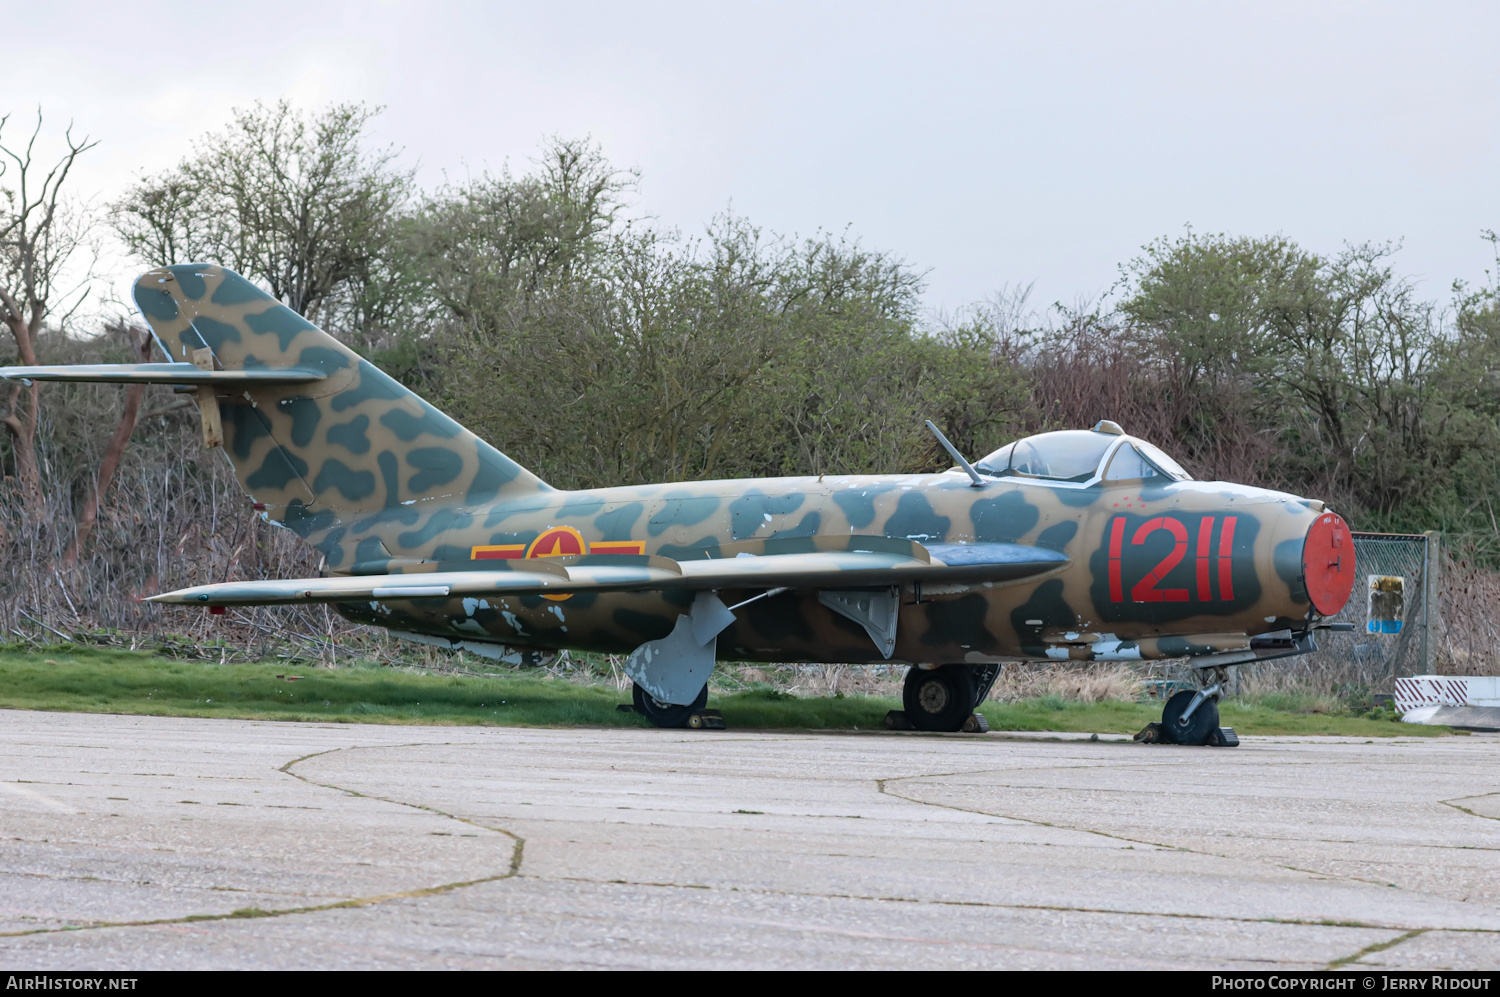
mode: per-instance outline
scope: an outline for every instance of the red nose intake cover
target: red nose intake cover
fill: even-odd
[[[1325,513],[1319,515],[1306,534],[1303,552],[1303,565],[1306,588],[1314,609],[1323,616],[1333,616],[1343,609],[1350,597],[1355,583],[1355,556],[1351,532],[1345,521],[1337,514]]]

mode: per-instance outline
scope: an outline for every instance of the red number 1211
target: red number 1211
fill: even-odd
[[[1185,588],[1162,589],[1157,587],[1186,555],[1189,541],[1188,528],[1180,520],[1170,517],[1156,517],[1143,522],[1131,538],[1132,547],[1143,545],[1151,534],[1160,529],[1170,533],[1174,541],[1172,549],[1130,589],[1131,602],[1189,602],[1189,590]],[[1214,517],[1210,516],[1200,520],[1196,548],[1196,600],[1204,602],[1211,601],[1210,580],[1210,554]],[[1225,516],[1220,534],[1217,557],[1219,599],[1226,601],[1234,600],[1230,557],[1237,516]],[[1109,557],[1110,601],[1124,602],[1121,560],[1127,523],[1124,517],[1116,517],[1111,523]]]

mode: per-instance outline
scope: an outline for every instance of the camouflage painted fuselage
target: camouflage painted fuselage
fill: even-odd
[[[1218,483],[1174,482],[1143,489],[1139,481],[1082,487],[1000,481],[975,489],[961,473],[735,480],[550,493],[460,512],[421,548],[402,547],[402,556],[440,562],[467,560],[477,546],[536,552],[575,530],[589,546],[635,541],[644,552],[682,561],[747,552],[811,550],[806,537],[868,535],[914,540],[941,558],[957,545],[1014,541],[1049,548],[1071,559],[1058,569],[1017,582],[904,586],[894,661],[939,663],[1028,658],[1154,658],[1244,647],[1250,634],[1305,627],[1310,605],[1300,583],[1303,537],[1319,509],[1293,496]],[[351,618],[403,630],[526,646],[620,652],[665,635],[692,600],[691,591],[656,593],[578,593],[565,598],[532,596],[471,600],[390,601],[338,608]],[[862,628],[819,603],[815,592],[791,591],[746,605],[719,639],[720,656],[745,660],[870,662],[883,660]],[[1191,542],[1183,553],[1173,530],[1158,526],[1131,543],[1151,519],[1180,522]],[[1110,558],[1110,540],[1117,530],[1123,534],[1118,558]],[[1176,555],[1180,558],[1155,582],[1149,575]],[[1228,550],[1221,557],[1224,523],[1233,520]],[[387,562],[374,562],[356,569],[388,571]],[[730,604],[756,592],[725,592]],[[1206,554],[1193,549],[1202,534]]]
[[[558,554],[619,553],[657,555],[676,561],[810,549],[823,538],[866,536],[915,541],[949,564],[970,544],[1025,544],[1066,555],[1060,565],[1016,582],[904,583],[894,660],[919,663],[982,662],[1023,658],[1151,658],[1247,647],[1249,635],[1308,627],[1310,604],[1303,583],[1303,541],[1322,503],[1232,484],[1155,479],[1080,485],[1011,478],[973,487],[963,474],[807,477],[682,483],[568,492],[555,490],[238,276],[215,266],[195,265],[152,271],[137,281],[136,300],[172,361],[212,358],[215,370],[286,368],[313,372],[322,379],[306,384],[234,387],[216,392],[226,451],[243,486],[268,519],[295,531],[324,553],[330,573],[410,573]],[[337,606],[350,618],[416,634],[527,647],[625,652],[669,633],[693,594],[668,588],[653,592],[587,592],[466,599],[383,599]],[[885,660],[861,626],[821,605],[815,591],[792,590],[745,605],[717,643],[720,657],[747,660],[877,662]],[[729,605],[759,593],[722,591]]]

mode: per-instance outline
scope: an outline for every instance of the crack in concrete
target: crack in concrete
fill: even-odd
[[[1492,820],[1500,820],[1499,817],[1478,813],[1466,807],[1459,805],[1458,800],[1475,800],[1500,795],[1496,793],[1489,793],[1438,801],[1442,804],[1474,817]]]
[[[1353,839],[1294,838],[1269,835],[1253,835],[1253,840],[1274,842],[1284,841],[1339,845],[1366,845],[1370,842]],[[1464,845],[1452,845],[1421,842],[1403,842],[1388,847],[1443,850],[1465,850],[1500,851],[1500,846]],[[1065,787],[1056,786],[1006,783],[987,783],[984,788],[1030,791],[1055,791]],[[877,785],[908,780],[947,778],[962,775],[986,774],[969,772],[954,772],[927,775],[903,776],[876,781]],[[1087,787],[1079,788],[1074,791],[1093,793],[1116,793],[1127,796],[1135,795],[1135,791]],[[1452,801],[1436,801],[1477,817],[1496,820],[1500,818],[1473,812]],[[947,807],[964,812],[1017,820],[1028,819],[957,807]],[[897,798],[926,805],[947,806],[943,804],[930,803],[893,793],[886,793]],[[1227,838],[1241,838],[1249,836],[1226,832],[1217,836]],[[1500,794],[1482,794],[1458,799],[1476,799]],[[1075,830],[1088,830],[1081,828],[1069,828]],[[1046,826],[1066,826],[1047,824]]]
[[[514,842],[507,871],[496,875],[315,905],[309,905],[269,910],[246,908],[222,914],[198,914],[169,918],[97,922],[0,933],[0,938],[6,938],[96,929],[138,927],[274,917],[367,907],[395,900],[435,896],[465,888],[513,878],[519,875],[524,852],[525,839],[503,828],[493,827],[428,806],[360,792],[336,785],[318,782],[291,771],[292,767],[307,760],[336,752],[370,749],[440,746],[448,742],[419,742],[399,745],[369,745],[330,749],[305,755],[288,762],[276,770],[307,784],[344,793],[351,796],[379,801],[420,810],[508,837]]]
[[[1407,932],[1395,938],[1368,946],[1350,955],[1329,963],[1325,968],[1329,970],[1337,969],[1354,962],[1367,955],[1386,950],[1410,939],[1421,935],[1432,929],[1418,928]]]
[[[879,793],[922,806],[932,806],[958,812],[1013,820],[1030,825],[1074,831],[1078,833],[1091,834],[1118,841],[1128,842],[1133,845],[1146,845],[1164,850],[1193,852],[1194,850],[1181,846],[1134,838],[1090,828],[1057,823],[970,808],[918,799],[895,792],[890,787],[891,783],[921,779],[932,779],[955,775],[978,775],[999,770],[982,770],[977,772],[946,773],[934,775],[903,776],[874,780]],[[1228,858],[1205,852],[1201,853],[1215,857]]]
[[[295,758],[276,770],[308,784],[353,796],[420,810],[510,838],[513,843],[510,865],[504,873],[469,880],[320,904],[269,910],[249,908],[221,914],[203,914],[169,918],[93,923],[0,933],[1,938],[105,928],[139,927],[294,915],[371,906],[395,900],[439,895],[474,886],[520,877],[526,839],[510,831],[429,806],[363,792],[315,780],[292,771],[293,767],[311,759],[343,751],[442,746],[450,742],[417,742],[398,745],[370,745],[328,749]],[[761,889],[718,888],[702,884],[597,879],[590,877],[558,877],[561,881],[669,889],[719,890],[764,895],[891,903],[905,903],[1209,921],[1401,931],[1403,926],[1356,921],[1222,915],[1042,904],[1030,904]],[[875,780],[878,793],[915,804],[1016,821],[1029,825],[1074,831],[1169,851],[1180,851],[1235,861],[1231,856],[1121,835],[1096,829],[990,812],[914,798],[895,791],[893,782],[987,774],[998,770],[986,770],[907,775]],[[1329,969],[1341,967],[1435,929],[1469,933],[1500,934],[1495,929],[1471,928],[1437,929],[1419,926],[1387,941],[1376,943],[1328,964]],[[1364,883],[1362,879],[1298,869],[1292,871]],[[1469,810],[1451,801],[1438,801],[1473,816],[1495,819]]]
[[[1147,845],[1165,850],[1178,851],[1236,862],[1248,861],[1244,858],[1178,845],[1170,845],[1143,839],[1136,839],[1091,828],[1042,821],[1023,817],[968,808],[955,805],[921,800],[895,792],[889,787],[890,783],[915,780],[944,778],[960,775],[980,775],[1002,770],[983,770],[976,772],[959,772],[898,777],[874,780],[880,794],[926,806],[933,806],[956,811],[1014,820],[1033,825],[1098,835],[1109,839]],[[1331,872],[1270,863],[1274,867],[1321,878],[1378,886],[1390,886],[1394,884]],[[1412,930],[1416,933],[1439,929],[1423,927]],[[1454,929],[1486,932],[1490,929]],[[1162,915],[1172,916],[1197,917],[1206,915]],[[1390,927],[1370,924],[1363,927]],[[1275,919],[1248,919],[1253,920],[1279,920]],[[1470,799],[1475,797],[1464,797],[1458,799]]]
[[[711,890],[721,892],[820,899],[865,901],[883,903],[903,903],[1008,910],[1027,910],[1235,923],[1344,928],[1406,932],[1399,940],[1433,930],[1487,934],[1500,934],[1500,929],[1468,928],[1423,928],[1408,929],[1404,926],[1361,921],[1270,917],[1246,917],[1230,915],[1047,904],[1002,903],[993,901],[936,899],[891,895],[853,894],[737,887],[716,887],[711,885],[582,877],[520,876],[525,879],[585,883],[602,886],[626,886],[646,888]],[[1387,942],[1360,952],[1377,951],[1395,943]]]

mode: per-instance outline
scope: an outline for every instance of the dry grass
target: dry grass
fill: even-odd
[[[72,540],[76,505],[86,493],[105,444],[119,416],[123,392],[111,385],[45,385],[38,442],[46,509],[38,518],[26,513],[14,478],[0,479],[0,641],[58,642],[82,632],[109,632],[120,647],[218,647],[224,660],[252,660],[290,651],[331,662],[350,652],[370,657],[404,653],[388,635],[350,624],[324,608],[260,608],[217,617],[137,601],[145,594],[213,581],[317,574],[320,556],[288,531],[263,523],[239,487],[222,452],[201,450],[195,408],[173,408],[181,401],[166,388],[151,388],[141,406],[145,415],[100,506],[97,525],[75,566],[62,566],[62,555]],[[79,362],[100,357],[62,355],[49,360]]]
[[[899,699],[906,669],[904,665],[851,666],[842,664],[746,664],[721,663],[715,671],[713,688],[727,692],[760,689],[801,697],[856,695],[883,697]]]
[[[1488,554],[1492,564],[1494,552],[1484,548],[1496,541],[1492,538],[1463,538],[1448,542],[1448,553],[1439,576],[1438,620],[1434,628],[1436,669],[1441,674],[1464,675],[1500,675],[1500,573],[1483,567],[1478,559]]]
[[[1140,697],[1143,676],[1127,665],[1106,663],[1068,664],[1036,663],[1004,666],[991,691],[989,699],[1004,702],[1053,697],[1068,701],[1092,703],[1114,700],[1134,700]]]
[[[727,691],[762,688],[797,696],[865,695],[899,699],[907,667],[902,665],[853,666],[805,664],[801,665],[721,664],[715,674],[715,687]],[[1007,703],[1050,697],[1070,702],[1090,703],[1137,700],[1141,695],[1146,670],[1137,671],[1124,664],[1039,663],[1005,665],[991,690],[989,700]]]

